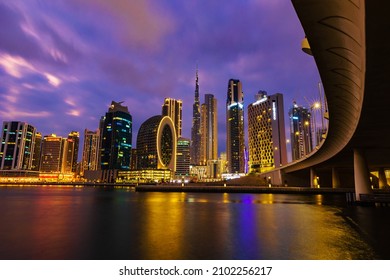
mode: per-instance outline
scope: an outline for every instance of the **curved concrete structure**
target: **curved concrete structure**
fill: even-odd
[[[364,5],[355,3],[351,1],[329,0],[324,1],[312,0],[293,0],[294,6],[303,26],[321,76],[327,100],[329,115],[329,126],[327,138],[318,151],[306,160],[302,160],[286,168],[285,172],[289,172],[313,166],[321,163],[335,156],[348,144],[357,128],[363,102],[366,64],[365,59],[365,36]]]
[[[301,160],[290,164],[282,169],[278,181],[284,177],[295,182],[299,182],[299,178],[317,178],[319,173],[327,174],[324,186],[341,185],[355,186],[357,193],[369,192],[371,185],[367,175],[368,171],[379,171],[381,183],[383,186],[383,168],[390,168],[390,114],[388,109],[390,102],[390,44],[386,36],[390,27],[390,18],[385,8],[385,1],[343,0],[292,0],[295,9],[304,29],[321,77],[327,100],[329,115],[328,135],[316,152]]]

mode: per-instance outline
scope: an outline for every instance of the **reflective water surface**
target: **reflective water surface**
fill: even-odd
[[[346,205],[344,195],[324,195],[193,193],[138,193],[123,189],[109,190],[102,188],[44,187],[0,187],[0,259],[267,259],[390,259],[390,207],[364,207]]]

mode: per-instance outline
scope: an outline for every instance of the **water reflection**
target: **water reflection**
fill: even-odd
[[[168,193],[162,196],[147,198],[145,202],[143,215],[144,217],[140,232],[143,237],[142,242],[144,245],[145,250],[142,252],[145,257],[154,255],[156,259],[167,258],[169,259],[184,258],[181,254],[181,248],[183,248],[184,236],[185,232],[184,228],[185,224],[185,210],[180,207],[185,198],[186,194]]]
[[[388,227],[389,208],[368,208],[345,206],[344,197],[316,195],[311,196],[274,194],[202,193],[138,193],[120,189],[111,190],[95,188],[33,187],[31,188],[0,188],[0,212],[6,214],[0,215],[0,258],[5,259],[369,259],[389,257]]]
[[[2,229],[0,233],[1,246],[0,247],[0,254],[2,258],[9,259],[19,258],[20,259],[52,259],[63,258],[69,255],[73,254],[71,247],[79,248],[81,241],[88,236],[83,236],[84,228],[87,223],[81,223],[73,220],[76,212],[78,217],[83,218],[82,213],[85,208],[80,197],[72,195],[67,191],[74,192],[72,189],[61,188],[59,193],[57,190],[51,190],[52,194],[48,194],[44,188],[38,189],[10,189],[4,196],[4,190],[1,191],[1,197],[0,210],[2,214],[1,221]]]

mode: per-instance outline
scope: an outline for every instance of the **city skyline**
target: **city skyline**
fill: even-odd
[[[161,104],[167,97],[183,100],[183,137],[190,138],[196,64],[199,65],[200,96],[210,93],[220,100],[225,100],[227,81],[232,78],[242,80],[246,108],[260,88],[272,94],[280,91],[285,97],[285,109],[295,100],[301,105],[307,105],[304,96],[311,100],[316,100],[319,77],[313,58],[304,54],[299,48],[304,33],[292,6],[288,1],[236,1],[227,6],[212,2],[185,3],[177,1],[161,2],[148,1],[135,2],[131,5],[121,1],[112,3],[85,1],[81,2],[69,1],[62,3],[38,2],[0,3],[0,14],[5,28],[0,34],[0,100],[4,109],[0,114],[0,121],[21,121],[34,125],[42,135],[54,133],[65,137],[69,131],[97,130],[99,119],[112,100],[124,101],[133,117],[133,145],[140,126],[145,120],[161,111]],[[225,151],[226,131],[224,102],[218,102],[218,125],[219,153]],[[237,13],[246,15],[237,18]]]
[[[390,260],[390,142],[388,105],[390,88],[389,45],[382,35],[390,28],[390,20],[383,1],[293,0],[234,0],[222,2],[215,0],[126,0],[0,1],[0,120],[3,124],[0,145],[0,260],[0,275],[13,279],[66,277],[72,279],[135,277],[159,279],[163,276],[205,279],[215,276],[266,276],[282,279],[297,275],[301,280],[339,276],[366,279],[375,275],[386,275],[384,261]],[[77,155],[83,150],[81,164]]]

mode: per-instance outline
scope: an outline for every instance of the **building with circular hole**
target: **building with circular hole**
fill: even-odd
[[[167,116],[156,115],[145,121],[140,127],[137,138],[137,169],[170,169],[173,173],[176,169],[176,156],[177,138],[174,124],[171,118]]]

